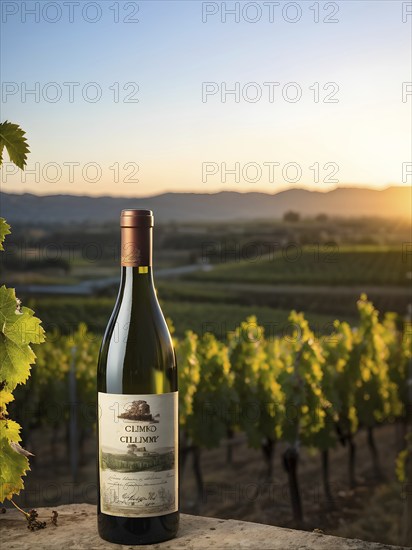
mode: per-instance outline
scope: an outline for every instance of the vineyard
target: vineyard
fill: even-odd
[[[190,330],[181,338],[174,338],[179,368],[179,396],[181,435],[181,467],[192,454],[199,500],[204,489],[201,462],[201,450],[215,448],[243,432],[250,447],[261,449],[268,480],[272,475],[276,443],[287,444],[282,456],[285,473],[289,480],[292,514],[298,524],[304,517],[299,484],[299,453],[302,446],[316,450],[320,453],[325,497],[332,501],[334,496],[329,481],[329,450],[344,443],[348,450],[348,486],[355,486],[356,452],[355,436],[359,430],[365,430],[371,453],[371,468],[380,476],[380,463],[374,440],[374,428],[383,424],[396,422],[406,430],[407,410],[407,383],[409,364],[411,360],[411,326],[389,312],[381,320],[372,303],[363,295],[357,305],[359,318],[355,328],[346,323],[335,321],[333,333],[320,337],[314,334],[303,314],[292,311],[281,335],[266,334],[255,317],[249,317],[223,339],[218,339],[209,332],[199,336]],[[100,339],[87,330],[86,325],[80,325],[74,334],[62,335],[52,331],[41,346],[35,346],[36,364],[26,385],[18,388],[11,412],[22,425],[25,445],[34,429],[49,426],[55,434],[67,429],[74,415],[78,426],[80,447],[95,427],[96,395],[96,366]],[[399,480],[405,482],[406,450],[400,453],[396,466]],[[71,401],[68,388],[74,383],[76,387],[76,402]],[[233,448],[228,445],[227,462],[231,463]]]
[[[282,283],[286,284],[335,285],[407,285],[410,274],[410,261],[406,261],[406,251],[399,247],[340,247],[335,244],[300,248],[292,244],[285,247],[281,252],[277,251],[266,258],[245,258],[237,262],[228,262],[217,266],[209,272],[203,272],[187,275],[190,279],[220,282],[237,282],[261,284],[271,284]]]
[[[212,332],[220,339],[225,338],[228,331],[233,329],[253,311],[268,331],[281,331],[283,326],[287,325],[287,320],[289,313],[288,309],[269,307],[264,305],[251,307],[238,301],[234,303],[225,303],[221,301],[216,301],[208,296],[208,289],[205,290],[205,296],[203,302],[196,302],[194,298],[176,299],[169,301],[163,288],[160,294],[163,311],[172,319],[176,334],[183,338],[188,326],[199,335],[205,332]],[[48,332],[57,331],[61,334],[71,334],[77,330],[80,318],[85,323],[90,331],[100,337],[103,333],[114,304],[114,297],[77,297],[57,296],[52,298],[46,297],[29,298],[28,304],[42,320],[42,324]],[[311,325],[317,333],[331,330],[333,317],[331,314],[319,314],[311,311],[306,315]]]

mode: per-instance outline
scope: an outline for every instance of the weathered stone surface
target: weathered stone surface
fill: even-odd
[[[348,539],[248,522],[182,515],[179,536],[171,541],[155,545],[146,546],[147,549],[167,549],[174,550],[181,549],[196,550],[212,548],[216,550],[224,549],[261,550],[379,550],[400,548],[381,544]],[[27,529],[26,522],[22,515],[16,510],[7,510],[6,514],[0,516],[0,542],[2,550],[16,549],[21,550],[41,549],[46,550],[94,550],[119,549],[133,548],[105,542],[98,537],[95,507],[87,504],[74,504],[57,507],[58,515],[58,526],[53,526],[49,521],[46,529],[32,532]],[[40,520],[50,519],[53,508],[42,508],[38,510]]]

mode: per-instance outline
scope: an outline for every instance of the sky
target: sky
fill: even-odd
[[[44,194],[67,193],[97,195],[146,196],[168,191],[213,192],[221,190],[278,192],[291,186],[327,190],[343,184],[376,187],[411,184],[410,166],[412,85],[411,66],[412,3],[385,0],[322,2],[204,2],[197,0],[171,1],[1,1],[1,119],[18,123],[26,131],[31,151],[24,174],[6,161],[0,174],[2,191]]]

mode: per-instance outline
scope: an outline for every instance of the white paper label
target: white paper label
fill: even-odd
[[[100,496],[101,511],[109,515],[125,517],[145,517],[165,515],[178,510],[178,476],[177,472],[178,462],[177,448],[178,428],[178,392],[155,395],[128,395],[110,394],[98,392],[99,416],[99,452]]]

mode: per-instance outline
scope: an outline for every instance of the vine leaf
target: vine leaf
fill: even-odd
[[[6,389],[2,389],[1,391],[0,389],[0,420],[1,418],[2,412],[6,405],[14,400],[14,397],[12,393]]]
[[[28,458],[13,449],[12,444],[17,444],[21,439],[19,434],[20,430],[20,426],[15,422],[10,420],[0,422],[0,454],[1,458],[0,481],[0,503],[7,499],[11,499],[14,494],[19,494],[20,490],[24,488],[24,484],[22,477],[30,469],[29,466]]]
[[[2,364],[2,369],[0,374],[0,378],[7,381],[9,388],[13,390],[19,383],[24,383],[28,378],[30,374],[30,365],[35,362],[35,355],[29,346],[21,347],[6,339],[4,335],[0,334],[0,361]]]
[[[25,307],[20,308],[18,300],[16,298],[14,289],[7,289],[4,285],[0,289],[0,362],[2,366],[0,373],[0,382],[6,383],[8,391],[12,391],[17,385],[26,381],[30,373],[30,365],[34,363],[36,357],[29,344],[38,344],[44,342],[44,331],[41,325],[41,321],[34,316],[34,312],[30,309]]]
[[[24,131],[16,124],[6,121],[0,124],[0,167],[3,161],[3,151],[6,147],[11,162],[23,170],[26,164],[27,156],[29,150]]]
[[[5,239],[6,235],[10,234],[10,226],[6,221],[4,218],[0,218],[0,251],[4,251],[3,243]],[[1,152],[0,155],[1,157]]]

